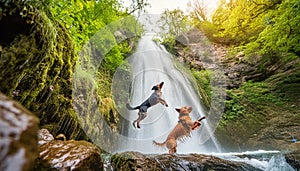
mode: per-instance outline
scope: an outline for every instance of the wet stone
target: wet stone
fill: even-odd
[[[39,152],[39,157],[36,163],[35,169],[40,170],[80,170],[97,171],[103,169],[103,164],[100,151],[96,146],[86,141],[80,141],[70,140],[66,141],[56,140],[52,140],[45,143],[40,143]],[[42,138],[40,142],[46,142]],[[43,137],[47,138],[50,136],[45,136]]]
[[[30,170],[34,163],[34,162],[38,155],[38,148],[37,144],[38,140],[37,135],[39,119],[22,106],[16,102],[12,100],[0,93],[0,171],[9,171]]]
[[[125,152],[116,154],[111,157],[111,164],[115,170],[157,170],[155,171],[164,170],[176,170],[181,171],[188,170],[207,171],[211,170],[226,171],[261,171],[261,169],[257,168],[245,163],[225,160],[220,158],[209,155],[199,154],[172,155],[167,154],[155,155],[146,155],[136,152]]]
[[[288,163],[295,169],[299,170],[300,168],[300,150],[297,150],[286,154],[285,156],[287,163]]]
[[[54,140],[54,138],[52,134],[46,129],[42,129],[38,131],[38,144],[41,145],[45,144],[53,140]]]

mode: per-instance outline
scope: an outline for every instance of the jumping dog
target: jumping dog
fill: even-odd
[[[163,143],[159,143],[155,141],[153,141],[154,144],[162,147],[162,146],[166,145],[166,146],[169,150],[169,154],[173,154],[176,153],[177,149],[177,140],[185,141],[184,140],[185,138],[190,136],[191,131],[196,129],[200,127],[201,124],[200,121],[206,118],[204,117],[200,118],[200,119],[193,122],[192,121],[189,115],[192,110],[192,107],[190,106],[186,106],[181,108],[176,108],[176,110],[179,114],[179,120],[177,124],[174,129],[170,132],[167,138]]]
[[[131,107],[128,102],[126,105],[126,106],[128,109],[129,110],[134,110],[138,109],[139,110],[138,114],[138,118],[133,122],[133,126],[136,127],[135,123],[136,124],[137,122],[137,128],[140,128],[140,122],[144,119],[146,118],[147,114],[147,110],[148,108],[157,104],[160,103],[165,106],[168,107],[168,106],[167,102],[163,99],[162,98],[162,90],[161,92],[164,82],[162,82],[152,87],[152,91],[153,89],[154,91],[148,99],[144,101],[141,105],[135,107]]]

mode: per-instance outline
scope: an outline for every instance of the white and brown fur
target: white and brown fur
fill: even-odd
[[[162,91],[161,91],[164,84],[164,82],[162,82],[152,87],[152,91],[153,89],[154,91],[149,98],[144,101],[141,105],[135,107],[131,107],[127,102],[126,106],[128,109],[129,110],[134,110],[138,109],[139,110],[138,114],[138,118],[133,122],[133,126],[136,127],[135,125],[137,122],[137,127],[140,128],[140,122],[144,119],[146,118],[147,114],[147,109],[159,103],[160,103],[165,106],[168,107],[168,106],[167,102],[163,99],[162,98]]]
[[[186,106],[181,108],[176,108],[176,110],[179,114],[179,120],[177,124],[174,129],[170,132],[167,138],[163,143],[159,143],[155,141],[153,141],[154,144],[162,147],[166,145],[169,151],[169,154],[173,154],[176,153],[177,149],[177,140],[183,140],[188,137],[190,136],[191,131],[196,129],[200,127],[201,123],[199,122],[206,117],[204,117],[200,118],[200,119],[193,122],[190,117],[189,115],[192,110],[192,107],[190,106]]]

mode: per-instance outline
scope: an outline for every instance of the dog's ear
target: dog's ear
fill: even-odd
[[[159,89],[163,89],[162,88],[164,84],[164,82],[160,82],[162,83],[157,84],[157,88]]]
[[[175,109],[179,114],[180,110],[179,108],[175,108]]]

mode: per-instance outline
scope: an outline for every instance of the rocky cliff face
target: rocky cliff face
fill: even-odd
[[[238,151],[264,149],[293,150],[297,149],[297,145],[292,142],[293,138],[300,140],[299,128],[300,122],[300,105],[299,100],[300,84],[299,59],[288,61],[281,60],[281,57],[273,57],[271,61],[265,59],[261,56],[257,56],[250,58],[245,56],[244,52],[240,52],[233,54],[228,52],[227,47],[217,44],[211,44],[202,32],[196,29],[183,35],[177,42],[176,55],[181,62],[188,64],[189,67],[195,70],[214,70],[219,69],[223,72],[226,83],[227,92],[226,101],[228,102],[225,108],[225,112],[235,114],[233,119],[226,120],[226,124],[219,127],[216,132],[217,137],[224,149]],[[246,83],[253,83],[252,87]]]

